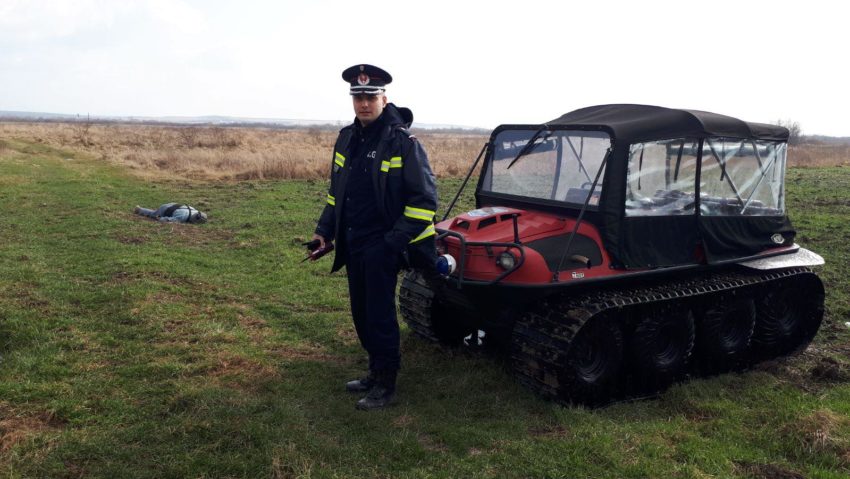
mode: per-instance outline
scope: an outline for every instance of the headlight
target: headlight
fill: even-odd
[[[501,267],[506,270],[510,270],[514,268],[517,264],[517,260],[516,256],[512,253],[508,251],[503,251],[498,257],[496,263]]]
[[[443,254],[438,257],[436,264],[436,269],[438,273],[442,275],[447,276],[451,274],[455,271],[456,267],[456,260],[449,254]]]

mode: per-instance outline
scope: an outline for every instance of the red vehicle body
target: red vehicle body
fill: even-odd
[[[467,242],[490,243],[509,243],[515,239],[514,220],[516,216],[518,228],[517,233],[526,243],[567,234],[576,226],[576,220],[533,211],[499,207],[485,207],[437,224],[438,229],[462,233]],[[500,281],[506,284],[546,284],[551,281],[552,275],[546,264],[546,259],[534,248],[522,250],[512,247],[467,246],[465,253],[464,272],[468,277],[491,282],[505,273],[492,259],[505,252],[514,252],[524,256],[523,266]],[[610,268],[610,261],[606,253],[602,250],[600,263],[589,266],[571,261],[573,268],[564,271],[568,277],[576,279],[595,278],[619,274]],[[446,235],[443,240],[446,252],[457,258],[461,257],[461,242],[457,237]],[[578,225],[578,234],[588,238],[598,244],[602,242],[599,233],[593,225],[585,223]]]
[[[484,162],[476,190],[476,209],[437,223],[437,250],[452,257],[458,268],[446,277],[410,271],[401,284],[400,301],[401,314],[415,333],[435,341],[455,343],[482,336],[509,350],[518,380],[542,395],[568,402],[603,404],[614,398],[655,392],[688,375],[740,369],[764,358],[800,351],[815,337],[823,315],[823,285],[810,268],[824,261],[794,243],[795,232],[784,210],[784,170],[788,131],[781,127],[746,122],[711,113],[637,105],[605,105],[577,110],[543,125],[504,125],[496,128],[482,151]]]

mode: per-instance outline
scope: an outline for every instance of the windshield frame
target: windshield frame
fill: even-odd
[[[491,204],[501,204],[530,205],[553,210],[568,208],[578,210],[583,207],[584,201],[570,201],[522,195],[496,191],[492,190],[488,184],[492,185],[492,169],[494,165],[496,140],[500,134],[506,131],[530,131],[529,136],[542,129],[551,137],[557,136],[561,133],[570,131],[583,132],[596,132],[605,134],[609,141],[605,151],[614,151],[616,140],[613,130],[606,125],[592,125],[520,124],[500,125],[491,134],[487,153],[480,173],[476,190],[476,202],[479,206]],[[593,211],[599,211],[603,206],[606,179],[611,166],[611,162],[603,163],[605,153],[598,158],[598,163],[604,166],[605,170],[596,187],[593,194],[599,199],[587,205],[587,209]],[[598,168],[589,168],[585,170],[592,180],[598,172]],[[527,154],[521,157],[514,167],[529,159]]]

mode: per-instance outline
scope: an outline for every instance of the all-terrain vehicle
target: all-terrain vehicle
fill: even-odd
[[[485,340],[506,346],[518,381],[542,395],[566,402],[598,405],[619,398],[652,394],[688,375],[717,373],[744,368],[755,362],[805,349],[816,333],[823,317],[824,288],[810,267],[824,263],[821,257],[794,244],[795,232],[786,214],[784,181],[788,130],[778,126],[747,122],[714,113],[639,105],[604,105],[580,109],[539,125],[502,125],[495,129],[469,173],[484,159],[475,194],[476,209],[438,223],[437,249],[455,259],[457,268],[448,278],[408,272],[398,292],[401,314],[414,333],[434,341],[457,343],[483,333]]]

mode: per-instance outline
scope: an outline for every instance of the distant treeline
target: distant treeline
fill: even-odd
[[[820,143],[824,144],[845,145],[850,145],[850,137],[836,137],[821,135],[802,135],[802,143]]]
[[[188,127],[260,128],[265,129],[307,131],[337,131],[348,123],[343,122],[331,123],[301,123],[277,121],[176,121],[145,119],[125,119],[93,118],[80,116],[58,115],[37,116],[36,114],[0,112],[0,122],[41,123],[105,125],[136,125],[183,128]],[[434,134],[469,135],[489,135],[491,130],[480,128],[442,127],[430,127],[414,124],[411,129]],[[799,140],[792,144],[807,144],[850,145],[850,136],[837,137],[822,135],[800,135]]]
[[[119,119],[61,116],[49,116],[45,117],[25,115],[5,114],[0,114],[0,121],[7,122],[36,123],[63,123],[78,124],[83,123],[105,125],[136,125],[170,127],[215,127],[238,128],[258,128],[286,130],[338,131],[347,124],[343,122],[333,123],[292,123],[272,121],[178,121],[135,119]],[[436,134],[477,135],[488,135],[490,130],[479,128],[441,127],[424,127],[414,123],[412,129]]]

